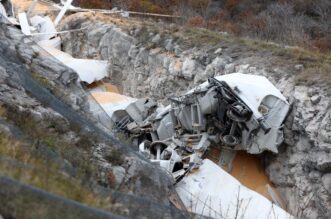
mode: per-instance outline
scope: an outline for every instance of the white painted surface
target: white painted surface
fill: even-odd
[[[55,48],[60,50],[61,48],[61,39],[60,37],[56,37],[52,39],[39,41],[38,44],[42,47],[50,47]]]
[[[0,14],[1,14],[5,17],[7,17],[7,13],[5,8],[4,7],[1,3],[0,1]]]
[[[266,77],[254,75],[238,73],[231,73],[233,74],[228,74],[215,77],[218,81],[224,81],[233,89],[236,87],[240,92],[235,92],[242,100],[253,112],[253,113],[256,118],[260,118],[262,116],[258,109],[259,105],[260,107],[261,102],[266,96],[271,95],[275,96],[281,100],[288,104],[287,100],[282,94]],[[195,89],[199,88],[201,89],[206,88],[209,84],[208,82],[204,82],[204,83],[193,89],[186,94],[192,93]]]
[[[56,26],[58,25],[60,21],[63,17],[68,9],[70,7],[73,0],[67,0],[63,7],[62,8],[58,15],[54,21],[54,25]]]
[[[119,110],[124,110],[132,103],[136,101],[137,100],[123,100],[123,101],[115,103],[103,104],[101,104],[99,103],[101,107],[102,107],[109,117],[112,117],[114,112],[118,111]]]
[[[210,160],[205,159],[199,169],[195,170],[195,172],[186,176],[176,185],[176,189],[185,206],[190,209],[195,213],[215,218],[233,218],[256,219],[288,219],[293,218],[291,215],[279,207],[273,204],[268,199],[244,186],[236,179]]]
[[[18,16],[19,21],[23,34],[27,35],[31,35],[30,27],[28,23],[27,16],[25,12],[21,13],[19,13]]]
[[[16,18],[12,17],[7,17],[7,19],[11,24],[16,25],[20,25]]]
[[[37,41],[47,40],[51,38],[56,36],[56,34],[55,34],[57,31],[51,19],[47,16],[44,17],[36,15],[30,19],[31,25],[36,28],[37,32],[41,34],[34,37],[38,40]]]
[[[93,92],[92,95],[98,103],[107,114],[110,117],[112,117],[114,112],[118,110],[124,110],[132,103],[136,102],[138,100],[137,99],[126,96],[111,92]],[[92,112],[97,112],[98,108],[94,108],[96,109],[91,109]]]
[[[40,46],[57,59],[67,66],[71,68],[76,71],[79,76],[80,80],[90,84],[94,82],[102,79],[108,76],[108,68],[109,64],[108,61],[97,60],[83,59],[78,59],[74,58],[70,55],[59,50],[49,45],[41,44],[39,44]]]

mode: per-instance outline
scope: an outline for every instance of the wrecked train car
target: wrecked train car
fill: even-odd
[[[283,136],[282,125],[289,109],[289,105],[285,97],[263,76],[247,75],[238,73],[210,78],[207,82],[192,90],[182,97],[176,99],[173,109],[177,116],[177,120],[186,131],[199,133],[206,132],[211,136],[215,135],[214,139],[222,141],[225,145],[237,150],[245,150],[249,153],[253,154],[257,154],[267,150],[277,153],[277,148],[283,140]],[[191,114],[191,118],[186,117]]]
[[[179,179],[185,171],[198,165],[207,149],[212,144],[220,144],[234,150],[244,150],[252,154],[258,154],[268,150],[277,153],[278,147],[283,142],[283,122],[289,110],[289,104],[286,99],[275,86],[263,76],[250,75],[237,73],[212,78],[182,96],[171,98],[171,104],[166,107],[157,107],[153,101],[146,99],[138,101],[126,109],[121,109],[121,116],[112,117],[116,128],[120,125],[122,131],[129,133],[138,149],[154,162],[174,173],[174,177]]]

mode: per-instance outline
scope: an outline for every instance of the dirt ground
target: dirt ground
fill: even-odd
[[[258,157],[247,153],[243,151],[237,151],[234,159],[232,163],[232,167],[229,174],[236,178],[240,183],[262,195],[272,201],[272,198],[269,193],[268,188],[272,190],[274,194],[280,203],[284,206],[284,203],[279,193],[266,174],[264,169]],[[211,160],[217,164],[218,163],[221,151],[217,147],[212,147],[208,152],[206,157]]]

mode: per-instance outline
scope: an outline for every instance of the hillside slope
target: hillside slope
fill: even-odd
[[[1,21],[0,32],[0,170],[0,214],[6,218],[47,218],[89,218],[94,218],[98,215],[104,218],[113,218],[115,214],[136,218],[155,216],[159,218],[172,217],[176,218],[183,217],[183,213],[170,207],[168,196],[172,194],[172,182],[167,174],[137,154],[130,147],[118,141],[99,123],[91,117],[88,111],[88,95],[77,81],[78,77],[76,73],[63,65],[50,56],[27,37],[23,37],[20,30]],[[80,208],[85,214],[76,212]],[[104,209],[108,212],[98,210],[94,208]],[[95,207],[90,208],[85,205]]]

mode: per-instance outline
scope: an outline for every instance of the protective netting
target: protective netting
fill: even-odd
[[[7,218],[24,218],[28,216],[30,218],[79,218],[83,219],[92,218],[147,218],[203,218],[183,211],[181,211],[175,208],[158,204],[142,198],[131,195],[109,190],[104,191],[111,197],[110,203],[114,205],[115,213],[87,206],[78,202],[67,199],[26,184],[20,182],[14,179],[0,175],[0,213]],[[0,158],[0,163],[4,162],[2,158]],[[123,216],[117,216],[121,213]]]
[[[70,123],[74,123],[84,128],[89,132],[95,133],[101,140],[109,143],[123,152],[127,154],[131,154],[135,156],[155,171],[161,171],[159,168],[149,163],[145,158],[129,145],[127,145],[117,139],[112,133],[110,129],[110,118],[90,93],[81,89],[77,89],[74,91],[76,95],[85,96],[93,110],[99,115],[93,118],[90,114],[79,109],[74,109],[68,102],[67,96],[60,93],[53,93],[42,85],[36,80],[18,57],[14,50],[2,47],[0,55],[0,60],[1,66],[5,68],[8,74],[12,76],[11,80],[21,85],[27,92],[41,103],[57,112],[67,119]],[[0,178],[0,200],[1,212],[8,211],[18,215],[26,210],[30,207],[24,203],[38,203],[43,200],[43,207],[39,208],[45,208],[45,212],[49,211],[53,216],[48,218],[62,218],[60,213],[72,215],[72,218],[121,218],[116,216],[112,217],[110,213],[100,211],[96,209],[91,209],[76,203],[71,203],[70,201],[60,197],[54,198],[53,195],[29,186],[22,186],[19,182],[4,178]],[[136,196],[117,191],[111,191],[107,189],[108,195],[109,193],[114,203],[120,203],[128,209],[130,218],[141,218],[141,216],[149,218],[185,218],[196,217],[189,213],[178,209],[169,205],[163,205],[150,200],[146,198]],[[44,54],[48,53],[29,37],[22,37],[25,43],[36,48]],[[169,181],[170,179],[166,172],[160,173],[161,177],[160,180]],[[0,21],[3,29],[5,30],[7,25],[4,17],[0,17]],[[50,55],[47,55],[47,59],[51,60],[56,63],[60,62]],[[19,202],[20,199],[10,199],[10,197],[16,195],[25,201]]]

